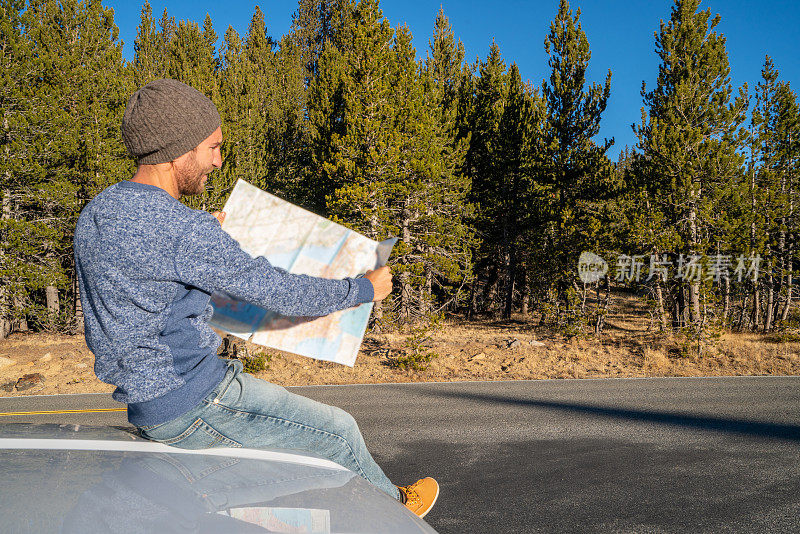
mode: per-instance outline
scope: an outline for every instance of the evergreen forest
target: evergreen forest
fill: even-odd
[[[80,332],[82,320],[72,252],[73,229],[82,207],[105,187],[133,176],[135,165],[122,144],[120,125],[127,99],[137,88],[156,78],[171,77],[197,88],[214,101],[223,118],[223,167],[210,176],[206,193],[182,200],[195,209],[220,210],[238,178],[374,238],[399,237],[391,262],[396,290],[374,313],[374,329],[429,323],[445,313],[469,319],[527,317],[567,332],[601,332],[613,290],[622,288],[646,302],[654,329],[702,336],[725,330],[770,332],[796,326],[798,243],[800,199],[800,113],[796,95],[767,56],[760,80],[733,88],[724,35],[717,30],[720,20],[696,0],[674,0],[653,39],[659,62],[657,78],[642,82],[641,120],[632,126],[639,141],[613,161],[608,154],[614,140],[597,141],[601,120],[614,84],[611,70],[601,83],[587,81],[591,38],[582,30],[580,9],[561,0],[541,46],[550,67],[539,83],[522,80],[518,66],[493,43],[487,56],[470,63],[443,10],[432,22],[426,50],[415,50],[408,26],[394,26],[383,16],[378,0],[299,0],[289,34],[269,36],[264,13],[257,6],[244,36],[230,27],[220,36],[208,14],[202,22],[180,21],[143,3],[132,62],[124,59],[112,11],[99,0],[0,0],[0,338],[19,331]],[[591,258],[605,276],[582,276],[578,258]]]

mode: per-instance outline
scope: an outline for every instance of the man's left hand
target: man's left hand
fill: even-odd
[[[374,293],[373,303],[382,300],[388,296],[392,289],[392,276],[390,268],[386,265],[375,270],[367,271],[364,277],[372,282]]]

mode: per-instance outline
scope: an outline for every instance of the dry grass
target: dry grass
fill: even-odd
[[[587,335],[568,338],[554,328],[537,326],[538,321],[519,317],[509,322],[447,320],[432,332],[423,350],[435,354],[424,370],[404,369],[390,365],[400,356],[409,354],[408,335],[397,333],[367,336],[354,368],[272,351],[268,369],[256,374],[262,378],[284,385],[333,384],[427,381],[493,380],[745,375],[800,375],[800,342],[778,342],[775,337],[756,334],[725,334],[713,345],[705,347],[699,356],[694,348],[687,349],[683,340],[659,335],[650,329],[647,311],[637,299],[623,295],[614,297],[603,335]],[[0,388],[0,396],[37,394],[107,392],[114,388],[98,381],[93,374],[93,357],[80,336],[63,336],[44,334],[16,334],[0,342]],[[19,377],[29,373],[41,373],[45,381],[35,388],[22,392],[13,391],[13,385]],[[251,353],[269,350],[262,347],[249,346]]]

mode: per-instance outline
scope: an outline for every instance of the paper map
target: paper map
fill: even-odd
[[[239,242],[243,250],[254,257],[265,256],[272,265],[293,273],[333,279],[357,276],[385,264],[396,239],[378,242],[263,191],[239,179],[224,207],[226,215],[222,228]],[[211,299],[214,310],[211,325],[254,343],[309,357],[353,366],[373,307],[372,302],[317,318],[287,317],[216,292]]]

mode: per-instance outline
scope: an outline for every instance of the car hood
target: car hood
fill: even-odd
[[[153,443],[123,429],[77,425],[0,424],[0,530],[14,532],[112,532],[119,533],[250,532],[361,533],[429,533],[434,531],[402,505],[350,471],[327,460],[289,451],[242,449],[183,450]]]

